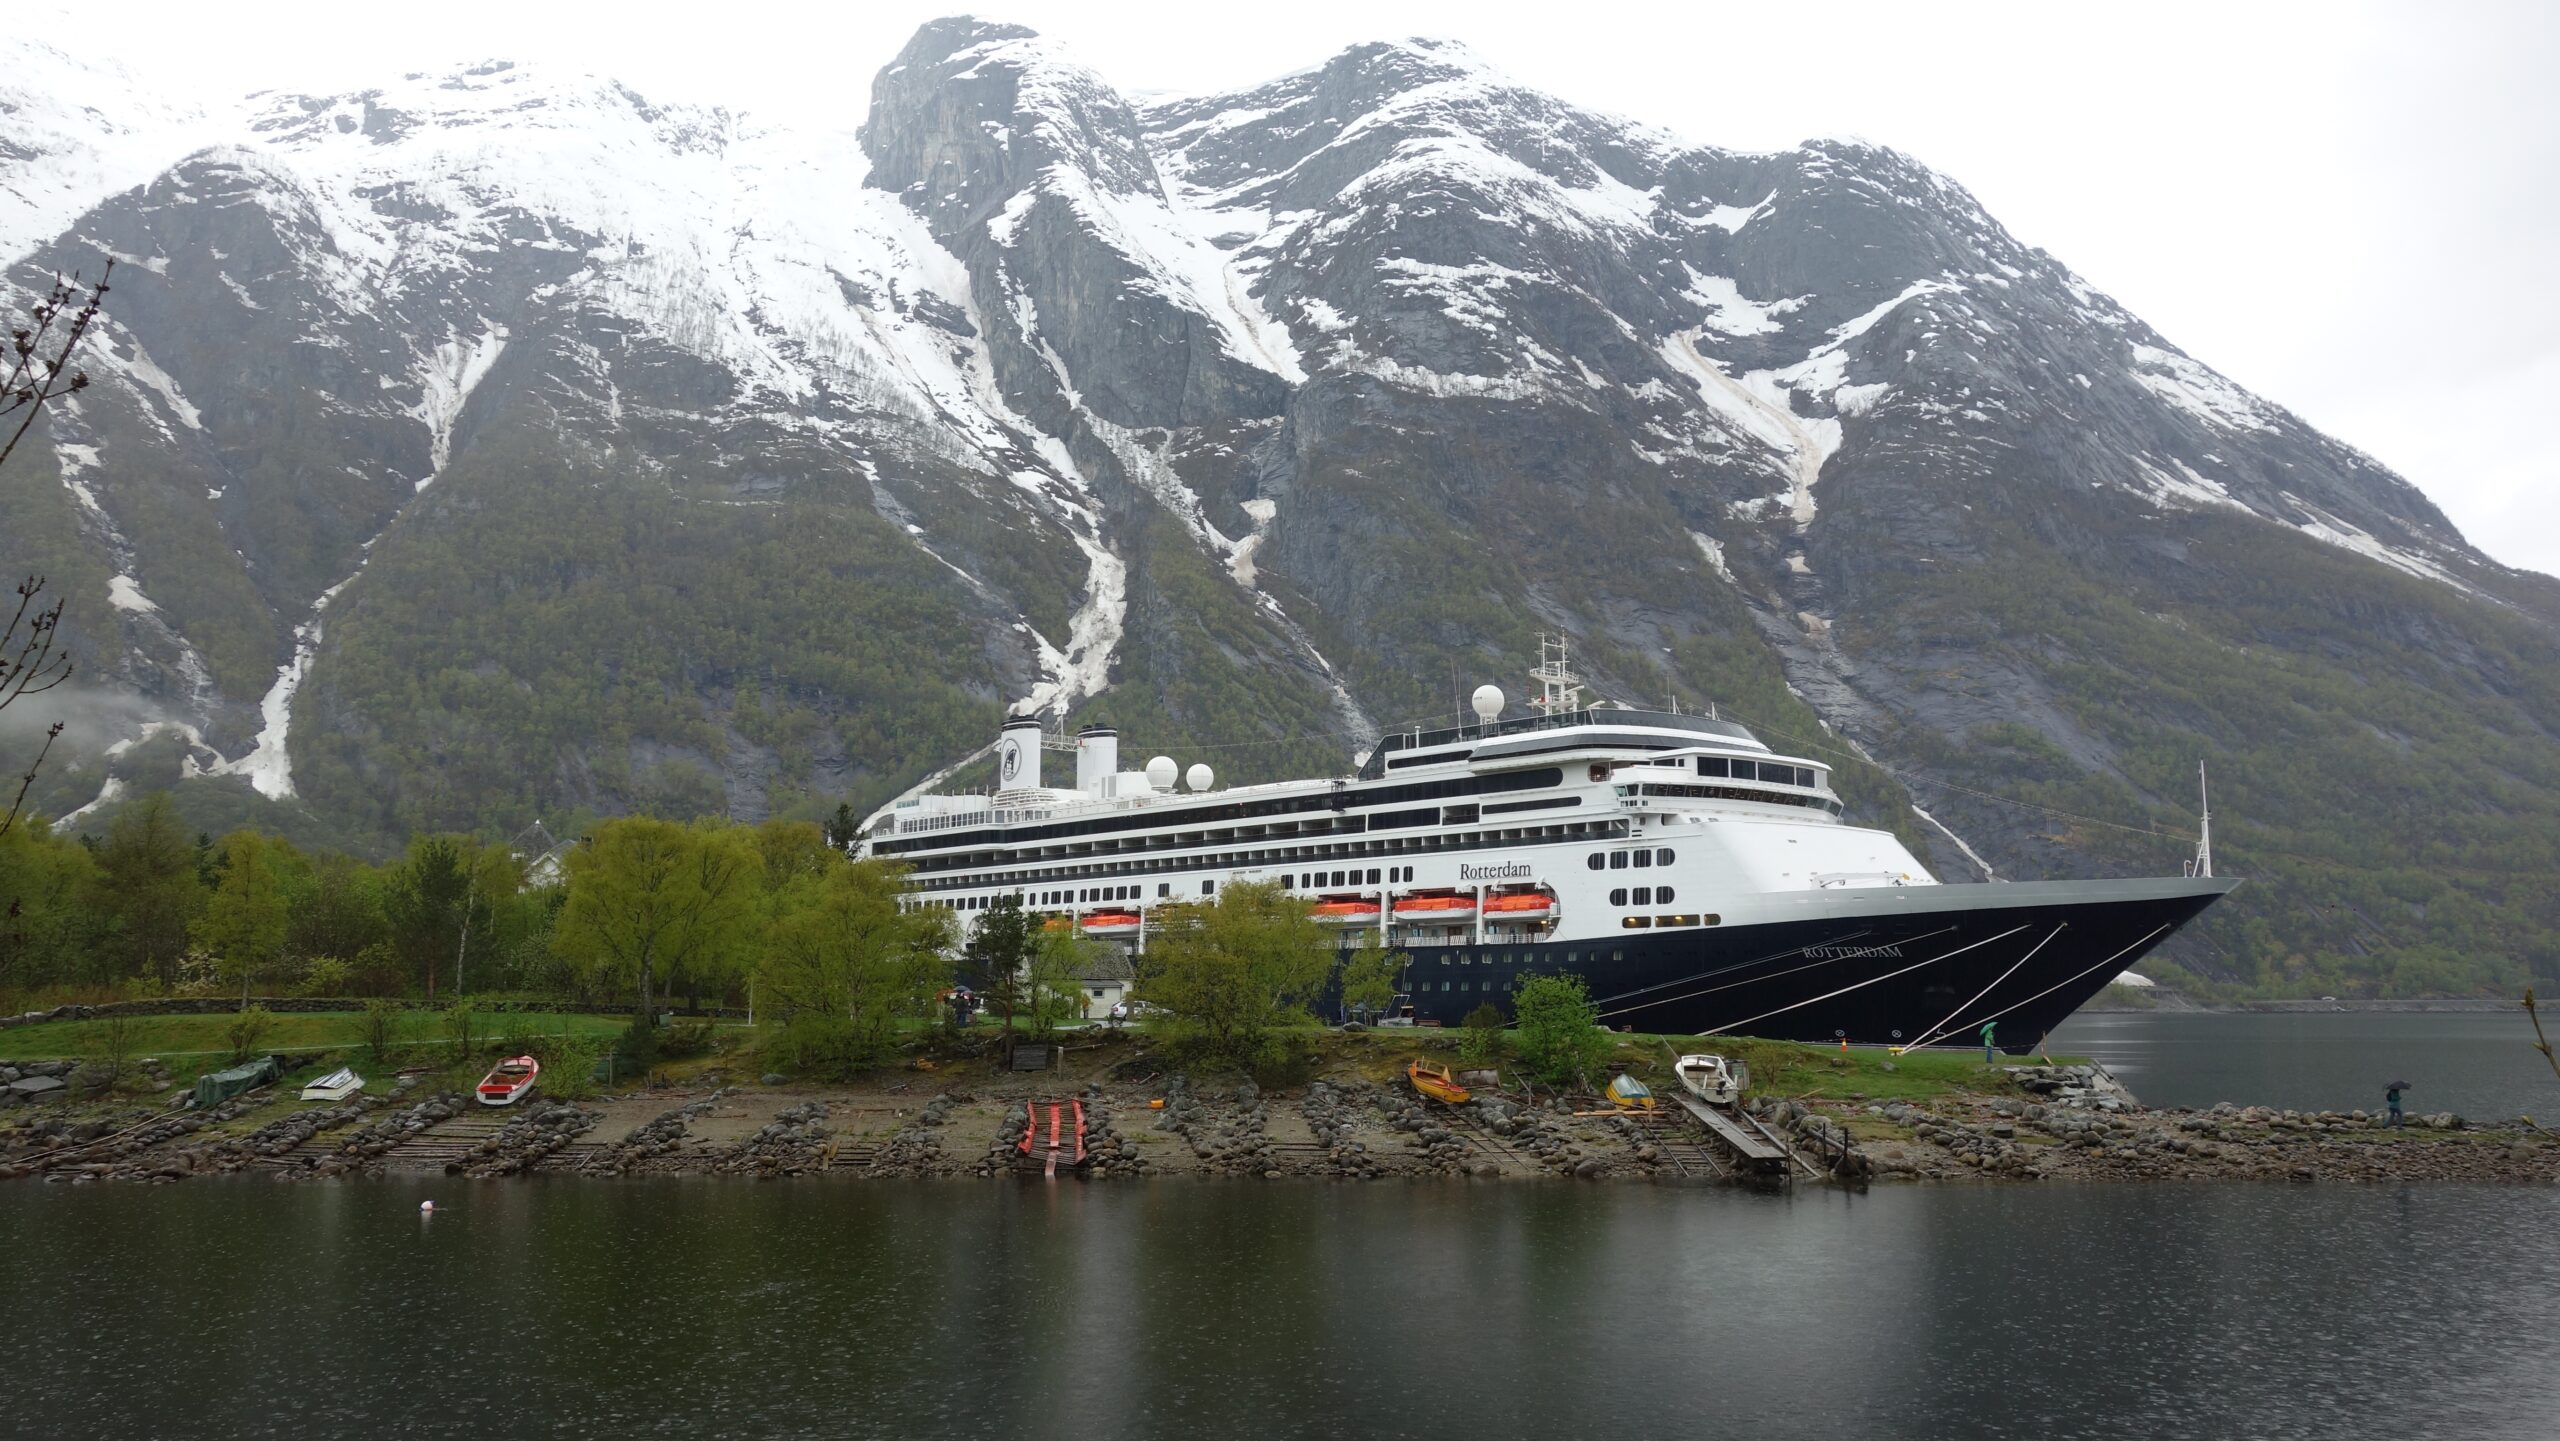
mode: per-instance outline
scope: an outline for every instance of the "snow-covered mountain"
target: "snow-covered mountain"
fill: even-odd
[[[53,416],[46,450],[0,479],[16,523],[0,555],[65,585],[90,674],[155,706],[152,734],[59,776],[59,811],[156,766],[234,776],[355,836],[641,806],[777,810],[874,802],[969,753],[1008,703],[1111,717],[1141,745],[1216,747],[1231,776],[1337,763],[1380,725],[1452,709],[1452,685],[1516,671],[1539,629],[1569,630],[1611,693],[1728,705],[1875,756],[1906,779],[1863,770],[1861,806],[1938,844],[1948,870],[2013,869],[2162,862],[1972,790],[2143,820],[2176,815],[2200,752],[2265,777],[2262,813],[2290,845],[2339,822],[2316,780],[2263,762],[2331,744],[2415,748],[2456,773],[2517,779],[2447,843],[2475,849],[2560,807],[2560,587],[2488,562],[2407,482],[2221,376],[1994,222],[1958,184],[1891,150],[1827,141],[1768,155],[1705,148],[1524,89],[1447,42],[1374,43],[1247,92],[1135,103],[1050,42],[1014,26],[933,22],[881,71],[859,134],[800,134],[725,111],[661,106],[610,80],[492,63],[345,96],[260,95],[208,114],[165,105],[130,77],[19,43],[0,83],[1,238],[15,282],[119,260],[97,387]],[[2325,698],[2358,693],[2389,719],[2340,720]]]

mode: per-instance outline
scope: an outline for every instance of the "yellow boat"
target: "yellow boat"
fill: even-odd
[[[1457,1083],[1446,1067],[1432,1068],[1417,1059],[1408,1064],[1408,1076],[1416,1090],[1428,1097],[1450,1104],[1461,1104],[1471,1099],[1471,1092]]]
[[[1651,1111],[1657,1108],[1658,1103],[1648,1086],[1631,1076],[1622,1073],[1613,1078],[1606,1090],[1607,1099],[1614,1105],[1622,1109]]]

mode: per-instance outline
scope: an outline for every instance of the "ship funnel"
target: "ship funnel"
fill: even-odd
[[[1084,727],[1077,736],[1077,789],[1091,795],[1100,796],[1108,789],[1110,778],[1118,772],[1116,729],[1097,725]]]
[[[1008,719],[1001,728],[997,751],[998,770],[997,789],[1001,791],[1037,789],[1041,787],[1041,724],[1035,716],[1016,716]]]

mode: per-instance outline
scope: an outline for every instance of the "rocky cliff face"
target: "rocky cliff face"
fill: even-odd
[[[796,136],[727,113],[661,107],[611,82],[490,65],[347,97],[263,97],[215,117],[172,112],[54,55],[0,97],[0,184],[30,200],[14,278],[121,257],[103,386],[54,419],[44,452],[0,480],[18,524],[0,549],[67,585],[90,668],[157,708],[145,743],[62,772],[57,810],[155,766],[291,803],[354,836],[640,806],[764,812],[879,798],[974,749],[1006,703],[1116,720],[1138,745],[1213,755],[1236,778],[1338,765],[1375,726],[1454,709],[1456,690],[1518,670],[1540,630],[1568,631],[1606,694],[1726,706],[1777,735],[1836,750],[1860,811],[1929,845],[1946,875],[2167,868],[2202,758],[2226,799],[2226,860],[2270,879],[2186,952],[2194,968],[2274,985],[2344,963],[2420,979],[2481,938],[2559,966],[2560,913],[2524,878],[2560,841],[2560,586],[2489,563],[2408,483],[2216,374],[1999,225],[1954,183],[1894,151],[1828,141],[1773,155],[1703,149],[1521,89],[1444,43],[1372,44],[1251,91],[1138,104],[1028,30],[955,19],[927,25],[881,73],[857,136]]]

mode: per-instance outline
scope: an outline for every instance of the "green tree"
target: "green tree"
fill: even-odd
[[[1340,986],[1341,1001],[1347,1011],[1373,1017],[1383,1013],[1393,1004],[1402,963],[1398,954],[1376,946],[1364,946],[1352,955],[1342,966]]]
[[[1474,1008],[1464,1017],[1460,1048],[1461,1058],[1470,1065],[1485,1065],[1500,1055],[1505,1019],[1499,1008],[1487,1000]]]
[[[52,836],[43,821],[32,821],[0,834],[0,996],[18,988],[83,979],[100,935],[102,912],[90,903],[97,890],[100,870],[87,847]]]
[[[220,857],[215,888],[192,928],[196,943],[215,956],[226,981],[238,980],[243,1008],[248,1006],[251,979],[271,967],[280,956],[288,933],[288,909],[277,844],[255,831],[239,830],[226,835],[218,845]]]
[[[961,953],[961,979],[992,1008],[1002,1013],[1006,1035],[1011,1033],[1015,1016],[1024,1003],[1026,973],[1037,945],[1040,922],[1024,909],[1017,897],[1000,896],[978,916]]]
[[[349,960],[387,937],[380,874],[358,860],[342,854],[316,855],[291,900],[287,945],[289,952],[304,958],[331,957]]]
[[[1165,1013],[1175,1034],[1198,1045],[1209,1056],[1238,1064],[1258,1063],[1276,1029],[1307,1018],[1305,1010],[1331,972],[1331,939],[1310,917],[1308,902],[1272,884],[1230,883],[1216,901],[1157,907],[1152,917],[1157,927],[1138,963],[1137,990]]]
[[[1086,1014],[1086,993],[1079,978],[1091,958],[1104,944],[1065,928],[1042,928],[1037,932],[1024,973],[1021,998],[1025,1035],[1038,1042],[1050,1041],[1064,1022]]]
[[[690,827],[650,817],[628,817],[605,822],[566,859],[566,896],[554,933],[554,945],[583,983],[634,986],[638,1023],[647,1025],[660,987],[728,975],[752,953],[759,865],[755,852],[728,827]]]
[[[164,792],[156,792],[119,812],[98,855],[100,877],[99,906],[113,921],[125,975],[151,975],[164,986],[175,984],[177,964],[186,951],[191,923],[203,900],[195,852]]]
[[[436,997],[438,973],[462,955],[473,889],[468,840],[450,835],[414,835],[402,860],[392,866],[384,880],[383,906],[392,944],[410,974],[418,978],[428,999]]]
[[[225,1028],[225,1034],[231,1049],[231,1060],[234,1065],[247,1061],[271,1031],[274,1018],[263,1006],[246,1006],[232,1015]]]
[[[376,1066],[387,1064],[400,1043],[406,1026],[406,1011],[398,1001],[377,997],[366,1001],[355,1022],[355,1036]]]
[[[950,914],[931,908],[901,908],[902,871],[887,862],[840,864],[791,888],[789,908],[773,925],[758,967],[764,1007],[777,1029],[777,1054],[789,1064],[843,1077],[886,1054],[900,1017],[924,1013],[947,970],[951,928]]]
[[[1523,979],[1515,996],[1515,1041],[1522,1063],[1538,1078],[1556,1086],[1587,1081],[1605,1062],[1615,1043],[1599,1026],[1597,1006],[1588,997],[1583,980],[1577,976],[1534,976]]]

